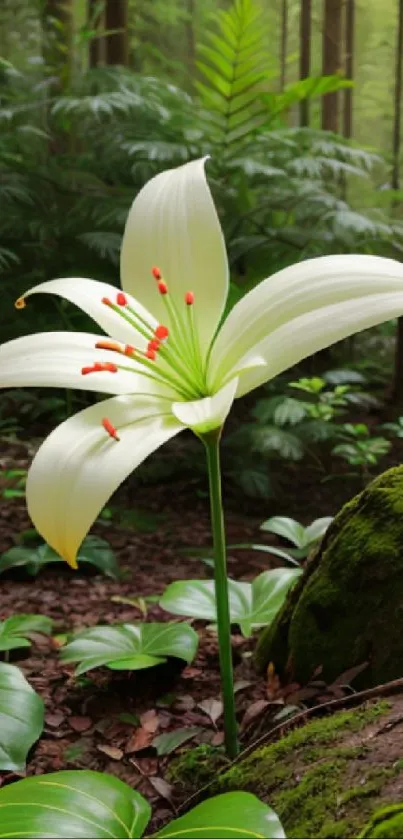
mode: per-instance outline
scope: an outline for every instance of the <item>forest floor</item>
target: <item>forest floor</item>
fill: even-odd
[[[178,750],[159,758],[151,742],[158,735],[186,727],[194,729],[194,736],[183,748],[206,742],[216,747],[223,743],[218,653],[215,635],[201,622],[193,622],[200,639],[198,655],[190,666],[165,665],[134,673],[115,672],[102,668],[75,679],[72,667],[59,663],[57,640],[35,635],[33,646],[15,661],[46,704],[45,731],[30,753],[26,775],[66,769],[90,769],[111,773],[135,787],[151,801],[158,822],[167,818],[180,803],[180,797],[165,779],[167,767]],[[113,600],[117,597],[135,598],[159,595],[172,580],[209,577],[210,570],[202,561],[186,556],[186,548],[209,546],[211,539],[207,497],[197,497],[186,481],[139,488],[127,483],[115,500],[125,511],[134,507],[143,511],[135,527],[110,521],[96,524],[92,532],[107,540],[115,552],[124,576],[118,581],[58,565],[44,570],[35,578],[26,579],[15,572],[13,578],[1,577],[0,620],[21,612],[48,615],[54,622],[54,636],[95,625],[142,621],[141,608]],[[258,530],[263,519],[274,513],[292,516],[306,523],[319,516],[333,514],[360,488],[344,480],[320,485],[300,467],[298,484],[290,477],[290,491],[282,504],[241,502],[232,497],[226,512],[227,542],[262,542],[276,544],[275,538]],[[275,676],[257,677],[250,660],[254,641],[233,633],[237,713],[244,746],[275,723],[285,704],[298,705],[309,693],[295,685],[281,688]],[[19,534],[31,526],[22,497],[0,502],[0,554],[17,543]],[[235,579],[249,580],[269,567],[268,555],[250,551],[229,551],[228,572]],[[14,444],[0,447],[0,464],[6,469],[27,467],[31,457],[25,446]],[[344,694],[339,685],[329,686],[320,683],[320,674],[314,674],[315,686],[310,688],[310,702],[323,702]],[[168,620],[172,617],[150,602],[146,620]],[[25,774],[0,773],[0,786]]]

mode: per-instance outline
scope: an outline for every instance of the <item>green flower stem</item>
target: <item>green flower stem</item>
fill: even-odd
[[[211,517],[214,547],[215,590],[216,600],[219,653],[224,711],[225,744],[227,753],[230,758],[234,759],[239,751],[235,710],[234,686],[232,660],[231,631],[226,560],[226,546],[224,522],[222,504],[220,460],[219,446],[221,429],[217,429],[201,436],[206,449],[208,468],[210,496]]]

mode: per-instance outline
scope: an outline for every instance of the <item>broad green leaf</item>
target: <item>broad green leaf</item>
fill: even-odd
[[[304,546],[305,532],[305,528],[298,522],[292,518],[280,516],[273,516],[261,524],[260,529],[264,531],[270,532],[286,539],[293,543],[296,547],[300,548]]]
[[[138,670],[154,666],[165,661],[168,656],[177,657],[190,663],[196,653],[198,642],[197,633],[186,623],[147,623],[143,624],[124,624],[112,626],[99,626],[79,632],[61,651],[61,658],[65,663],[80,662],[75,672],[79,675],[99,666],[106,666],[112,669]]]
[[[22,771],[25,767],[26,755],[33,744],[42,733],[44,718],[44,707],[42,699],[36,694],[18,668],[9,664],[0,662],[0,770],[15,771]],[[0,815],[0,835],[8,835],[4,832],[3,816]]]
[[[326,517],[318,518],[309,525],[305,530],[305,545],[311,545],[316,542],[320,540],[326,532],[330,525],[333,520],[333,516],[328,516]]]
[[[274,411],[274,420],[276,424],[281,425],[289,424],[294,425],[300,422],[307,414],[305,403],[291,397],[286,397]]]
[[[228,580],[231,623],[239,625],[243,634],[248,637],[255,628],[269,624],[274,618],[281,607],[290,588],[296,581],[302,571],[296,568],[290,569],[281,568],[263,572],[251,583]],[[189,616],[210,621],[216,621],[216,610],[215,589],[213,581],[190,580],[171,583],[165,591],[160,601],[160,606],[170,613]]]
[[[252,794],[245,792],[231,792],[217,796],[205,801],[198,805],[183,816],[173,821],[156,834],[165,839],[180,837],[188,839],[253,839],[285,839],[285,834],[280,821],[274,811]]]
[[[276,547],[258,543],[241,543],[237,544],[232,544],[227,546],[229,551],[230,549],[251,550],[266,553],[280,558],[284,560],[288,563],[295,566],[299,566],[299,564],[295,558],[291,554],[286,551]]]
[[[45,543],[38,547],[30,548],[17,546],[4,553],[0,559],[0,574],[15,567],[26,567],[28,573],[34,576],[44,567],[51,563],[62,563],[65,568],[65,561],[50,547]],[[115,555],[106,541],[96,536],[87,536],[82,545],[77,557],[78,564],[88,563],[94,566],[101,572],[113,579],[118,579],[120,575],[119,569]]]
[[[152,746],[156,749],[158,755],[162,756],[170,754],[186,742],[194,738],[198,734],[204,730],[200,727],[185,727],[156,736],[152,742]]]
[[[39,615],[23,614],[21,615],[15,615],[0,623],[0,651],[6,651],[30,646],[31,642],[26,636],[33,632],[45,634],[50,634],[52,630],[52,620],[45,616]]]
[[[0,789],[0,839],[7,837],[28,837],[35,839],[74,837],[78,839],[139,839],[143,834],[151,814],[150,806],[140,794],[115,777],[101,773],[85,770],[75,770],[30,777]]]

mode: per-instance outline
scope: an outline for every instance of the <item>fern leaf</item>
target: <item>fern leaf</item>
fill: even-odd
[[[207,33],[206,42],[199,46],[197,66],[203,77],[203,81],[196,81],[196,87],[203,104],[212,111],[215,117],[213,138],[218,144],[222,145],[230,157],[239,147],[239,143],[247,138],[263,125],[266,120],[266,108],[261,98],[262,84],[268,79],[267,58],[263,40],[262,13],[255,0],[236,0],[228,11],[220,10],[213,17],[219,32]]]

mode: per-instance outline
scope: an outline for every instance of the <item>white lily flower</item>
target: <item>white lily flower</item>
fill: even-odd
[[[111,398],[88,408],[61,424],[45,441],[33,461],[27,480],[27,507],[38,532],[74,568],[77,549],[105,503],[125,477],[163,443],[187,427],[200,435],[222,426],[234,399],[252,390],[308,356],[345,337],[403,313],[403,265],[394,260],[372,256],[350,255],[327,256],[308,260],[282,270],[267,279],[237,303],[220,327],[228,291],[228,264],[222,231],[200,159],[156,176],[138,194],[128,216],[121,252],[122,292],[112,286],[84,278],[58,279],[32,287],[16,305],[23,308],[26,297],[41,292],[57,294],[82,307],[108,336],[70,332],[37,334],[11,341],[0,348],[0,387],[41,386],[72,387],[115,395]]]

